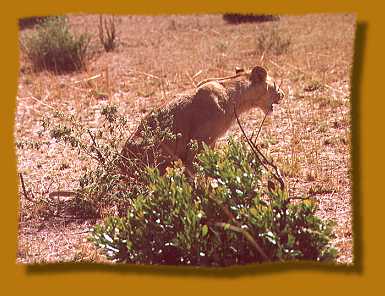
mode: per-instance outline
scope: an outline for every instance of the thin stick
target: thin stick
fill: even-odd
[[[240,227],[235,226],[230,224],[221,222],[218,222],[214,224],[215,226],[223,228],[228,227],[228,229],[229,229],[236,232],[241,233],[258,252],[263,258],[264,260],[269,261],[270,261],[269,257],[267,256],[263,250],[250,234],[249,232],[248,232],[244,229]]]
[[[16,98],[20,99],[24,99],[31,98],[38,102],[39,103],[48,107],[53,110],[57,110],[56,109],[49,105],[38,99],[32,95],[30,95],[30,96],[22,98],[18,97]]]
[[[266,113],[260,125],[259,129],[257,133],[254,141],[253,144],[256,145],[257,140],[260,133],[265,120],[267,116],[267,115]],[[252,142],[253,140],[253,138],[254,130],[250,138],[251,140]]]
[[[199,71],[191,77],[194,79],[198,76],[204,71],[200,70]]]
[[[213,225],[215,225],[221,227],[225,227],[225,225],[229,227],[232,230],[241,233],[250,243],[262,256],[266,261],[269,261],[269,259],[266,255],[262,249],[254,239],[253,237],[247,230],[243,229],[241,224],[236,219],[229,209],[223,204],[218,201],[209,194],[208,197],[216,203],[222,210],[229,219],[231,221],[237,225],[238,226],[230,225],[232,224],[218,222]]]
[[[69,235],[76,235],[80,234],[89,233],[92,231],[88,230],[83,230],[85,231],[81,231],[69,233]]]
[[[325,83],[324,86],[325,86],[330,89],[336,92],[338,92],[345,96],[346,96],[348,95],[344,92],[332,87],[329,85]]]
[[[281,66],[274,62],[275,61],[270,60],[269,62],[275,66],[280,69],[284,69],[285,68]]]
[[[78,84],[84,82],[88,82],[92,80],[96,79],[102,76],[101,74],[96,74],[98,75],[95,75],[91,77],[80,80],[74,82],[73,84]]]
[[[264,162],[260,159],[256,150],[253,144],[247,136],[240,122],[237,114],[235,108],[234,109],[234,113],[238,124],[246,140],[253,152],[257,159],[264,167],[268,172],[270,170],[265,166]]]
[[[140,71],[133,70],[129,70],[129,71],[140,74],[144,75],[151,78],[158,79],[156,80],[161,81],[162,79],[160,77],[156,76],[155,75]]]
[[[32,202],[33,200],[30,198],[29,197],[26,191],[24,182],[23,178],[22,173],[19,173],[19,175],[23,191],[24,197],[28,200]]]
[[[185,72],[187,77],[188,77],[190,81],[193,85],[195,88],[197,86],[195,82],[189,73],[187,71]]]
[[[265,49],[261,56],[259,63],[262,67],[264,59],[264,58],[266,50]]]
[[[284,190],[285,186],[284,182],[279,172],[277,167],[264,156],[264,155],[258,148],[249,138],[246,134],[240,122],[238,115],[237,115],[235,107],[234,108],[234,112],[238,125],[240,128],[247,142],[258,160],[263,166],[267,171],[270,171],[266,165],[264,164],[267,164],[274,169],[275,173],[272,173],[273,177],[280,183],[281,190]],[[260,157],[262,157],[264,161],[261,161]]]
[[[105,162],[105,160],[102,154],[98,149],[98,146],[95,140],[95,137],[94,136],[88,128],[87,130],[88,134],[89,134],[94,145],[94,147],[97,153],[99,160],[102,161],[103,165]]]
[[[109,74],[109,70],[107,66],[105,70],[106,81],[106,85],[107,91],[109,95],[111,94],[110,91],[110,83]]]
[[[65,197],[76,196],[80,194],[74,191],[54,191],[50,193],[49,194],[49,198],[52,198],[56,196],[59,197]]]

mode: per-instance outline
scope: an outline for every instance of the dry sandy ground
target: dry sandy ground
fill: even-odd
[[[76,188],[78,177],[91,164],[85,157],[45,136],[40,125],[42,117],[58,110],[74,115],[90,128],[101,125],[100,109],[107,104],[116,104],[121,112],[129,116],[131,120],[127,137],[146,112],[164,103],[170,95],[194,88],[195,84],[208,77],[226,76],[233,73],[235,66],[251,67],[261,63],[284,89],[287,96],[266,121],[259,139],[265,151],[285,173],[286,182],[293,194],[315,194],[320,206],[319,216],[336,221],[334,245],[338,248],[338,263],[352,264],[352,226],[350,80],[352,64],[355,24],[354,15],[331,15],[282,16],[279,22],[238,24],[227,24],[220,15],[162,16],[121,16],[117,25],[119,42],[116,51],[105,53],[98,39],[97,30],[98,16],[71,15],[69,18],[72,30],[77,33],[86,31],[92,35],[91,48],[94,54],[85,71],[61,75],[45,72],[33,73],[26,58],[21,54],[15,126],[15,138],[17,143],[18,173],[22,173],[27,193],[27,200],[20,185],[20,222],[17,261],[21,263],[79,261],[104,262],[104,258],[86,241],[87,231],[96,221],[84,220],[66,216],[56,207],[49,217],[42,214],[49,203],[48,193],[57,190],[69,190]],[[260,35],[277,33],[275,39],[291,41],[286,53],[280,54],[271,49],[261,53],[258,46]],[[255,110],[241,117],[247,131],[251,132],[262,120],[262,111]],[[40,147],[32,149],[19,144],[25,141],[43,143]],[[90,84],[77,82],[98,74],[102,74]],[[227,134],[241,136],[239,128],[235,126]],[[30,33],[31,29],[21,30],[20,38]]]

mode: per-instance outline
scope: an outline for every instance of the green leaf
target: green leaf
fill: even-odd
[[[227,224],[224,224],[224,230],[228,230],[230,228],[230,224],[229,223],[225,223]]]
[[[289,233],[288,235],[288,239],[287,244],[289,247],[293,247],[295,242],[295,238],[294,235],[293,235]]]
[[[205,237],[207,235],[208,231],[208,226],[207,225],[203,225],[202,228],[202,236]]]
[[[254,208],[254,207],[250,209],[250,213],[254,216],[257,217],[258,216],[258,212],[256,208]]]

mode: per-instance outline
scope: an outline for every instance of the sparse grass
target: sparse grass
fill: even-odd
[[[117,45],[117,33],[116,29],[117,23],[117,18],[114,16],[106,16],[100,15],[99,22],[99,38],[106,52],[109,52],[115,49]]]
[[[305,86],[304,91],[308,92],[312,92],[318,90],[320,90],[323,86],[321,82],[317,81],[311,81]]]
[[[44,22],[50,18],[49,16],[30,16],[32,17],[28,17],[20,18],[18,22],[19,24],[20,29],[23,29],[32,27],[38,24],[40,24]]]
[[[267,52],[269,54],[277,55],[281,55],[288,52],[292,41],[291,40],[290,36],[279,30],[279,27],[275,25],[265,26],[261,28],[261,29],[257,31],[256,44],[256,49],[257,53],[263,55]]]
[[[30,71],[25,51],[21,53],[21,66],[23,70],[20,74],[15,125],[15,137],[18,142],[29,142],[33,144],[17,147],[18,169],[23,175],[29,199],[25,198],[20,186],[19,261],[28,263],[77,260],[82,261],[93,257],[94,249],[81,240],[88,234],[78,233],[95,224],[95,220],[78,220],[64,211],[69,203],[57,198],[54,202],[48,198],[49,193],[58,190],[72,190],[78,186],[77,180],[92,165],[75,151],[62,146],[42,132],[40,118],[56,111],[77,115],[82,122],[91,128],[100,128],[103,123],[101,111],[106,104],[117,104],[129,119],[122,138],[128,137],[145,112],[168,101],[172,95],[193,88],[193,84],[205,78],[232,74],[236,66],[250,67],[260,62],[261,54],[257,49],[256,38],[264,27],[268,33],[278,24],[279,37],[291,39],[288,50],[279,55],[274,52],[265,51],[263,63],[273,78],[280,83],[288,96],[265,122],[258,143],[264,143],[266,151],[280,168],[289,172],[285,178],[293,195],[305,195],[312,191],[320,204],[319,216],[336,221],[336,243],[339,250],[337,260],[342,263],[352,263],[350,131],[350,73],[352,62],[354,27],[354,17],[350,15],[329,15],[281,16],[279,22],[253,24],[227,25],[220,15],[153,17],[139,16],[121,17],[119,50],[96,56],[83,72],[59,75],[44,71],[35,73]],[[68,17],[69,29],[78,36],[86,32],[91,36],[91,44],[98,44],[98,16],[72,15]],[[254,111],[241,118],[249,134],[258,126],[262,119],[261,113]],[[314,91],[304,91],[306,87],[312,85],[316,80],[320,83]],[[239,129],[235,125],[228,133],[240,137]],[[331,145],[324,145],[331,135],[337,140]],[[22,39],[32,32],[24,30],[19,33]],[[99,78],[86,82],[85,80],[99,74]],[[96,256],[94,261],[103,262],[101,257]]]
[[[22,41],[22,47],[35,70],[50,70],[57,73],[69,71],[79,70],[85,67],[86,62],[89,39],[86,34],[82,34],[79,36],[74,36],[69,30],[66,17],[62,16],[51,17],[42,22],[37,25],[36,31],[25,37]]]

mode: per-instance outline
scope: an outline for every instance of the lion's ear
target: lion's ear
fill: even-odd
[[[244,69],[239,67],[235,67],[235,71],[236,75],[240,74],[244,72],[246,71]]]
[[[267,71],[263,68],[259,66],[255,66],[257,67],[254,67],[250,75],[250,79],[253,83],[257,83],[266,82],[267,76]]]

